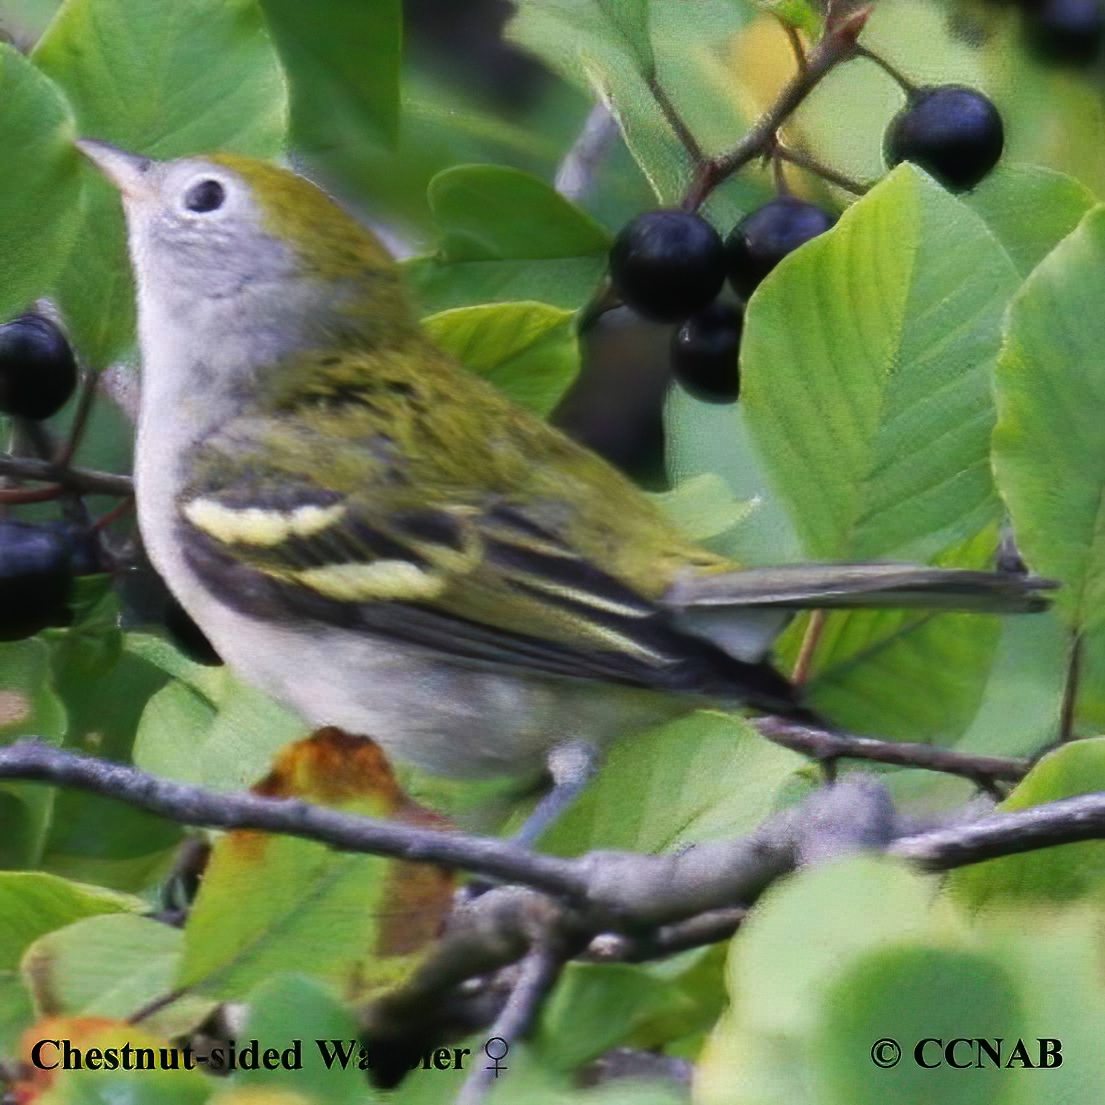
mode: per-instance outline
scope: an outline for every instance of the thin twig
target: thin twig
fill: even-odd
[[[791,47],[799,74],[804,74],[808,67],[808,63],[803,42],[796,28],[784,19],[777,17],[787,37]]]
[[[96,531],[103,531],[133,511],[135,507],[135,498],[131,495],[106,512],[95,521],[92,528]]]
[[[791,675],[791,682],[797,687],[804,685],[808,680],[814,654],[821,638],[825,625],[827,614],[826,610],[813,610],[810,614],[797,657]]]
[[[1065,743],[1072,739],[1074,726],[1081,670],[1082,648],[1082,634],[1075,630],[1072,635],[1060,712],[1058,742]]]
[[[1027,773],[1031,763],[1024,759],[971,755],[924,743],[885,741],[816,729],[791,722],[778,717],[770,716],[755,719],[753,723],[762,735],[773,742],[821,761],[840,759],[858,759],[904,767],[921,768],[961,776],[976,782],[984,779],[1018,783]]]
[[[65,494],[65,488],[60,484],[51,484],[44,487],[31,489],[21,488],[0,488],[0,505],[20,505],[46,502],[56,500]]]
[[[848,192],[861,196],[868,192],[872,186],[858,181],[825,165],[809,155],[778,144],[775,150],[776,157],[802,168]]]
[[[1105,793],[1093,793],[1011,812],[996,814],[975,822],[900,838],[889,846],[888,853],[908,860],[929,871],[943,871],[988,860],[1065,844],[1105,837]]]
[[[59,467],[68,467],[82,439],[91,411],[98,387],[98,373],[90,372],[84,379],[78,403],[66,442],[55,459]]]
[[[509,1046],[527,1032],[543,999],[555,983],[564,962],[564,951],[554,943],[538,942],[521,962],[519,976],[504,1007],[488,1032],[488,1044],[499,1039],[506,1045],[504,1056],[509,1050]],[[505,1067],[498,1060],[492,1065],[474,1066],[455,1100],[455,1105],[480,1105]]]
[[[913,95],[917,90],[917,85],[883,57],[864,46],[856,46],[855,56],[864,58],[873,62],[885,72],[900,86],[907,96]]]
[[[856,56],[859,49],[856,40],[870,14],[870,7],[864,7],[850,14],[823,37],[809,54],[806,69],[797,73],[783,89],[776,101],[729,152],[702,164],[683,202],[683,209],[695,211],[715,187],[755,158],[769,152],[778,129],[804,101],[824,77],[839,64]]]
[[[93,494],[128,496],[134,494],[133,481],[129,476],[106,473],[87,469],[62,467],[54,463],[38,459],[0,454],[0,475],[23,479],[54,482],[69,490]]]

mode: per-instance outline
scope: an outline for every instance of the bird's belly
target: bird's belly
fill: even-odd
[[[372,635],[324,627],[275,627],[223,608],[205,628],[221,655],[247,681],[296,710],[311,726],[335,725],[348,732],[373,738],[391,755],[435,773],[458,777],[524,776],[540,771],[549,749],[566,740],[584,740],[599,745],[690,711],[695,702],[651,691],[542,677],[524,677],[476,668]]]

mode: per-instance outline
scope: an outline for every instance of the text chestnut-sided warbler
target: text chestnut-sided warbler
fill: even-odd
[[[298,710],[307,721],[373,737],[400,758],[452,775],[524,774],[539,768],[550,748],[569,739],[599,744],[713,701],[797,713],[792,687],[762,659],[772,639],[796,607],[920,606],[1003,611],[1039,609],[1041,582],[1010,575],[882,565],[789,567],[746,571],[688,542],[643,494],[605,462],[514,404],[430,343],[412,312],[396,265],[378,241],[311,183],[279,167],[232,155],[158,163],[88,140],[80,147],[122,191],[138,292],[143,385],[135,472],[140,529],[155,567],[222,657],[249,681]]]

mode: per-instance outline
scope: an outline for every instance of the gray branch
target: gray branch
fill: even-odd
[[[0,455],[0,475],[18,478],[59,484],[68,489],[82,493],[127,496],[133,494],[133,482],[129,476],[106,473],[92,470],[62,466],[37,458]]]

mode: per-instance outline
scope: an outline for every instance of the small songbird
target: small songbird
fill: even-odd
[[[135,470],[139,524],[151,561],[221,655],[246,680],[295,709],[309,722],[371,737],[400,759],[452,776],[528,775],[540,769],[551,750],[567,740],[596,746],[711,703],[802,717],[795,691],[764,659],[775,635],[798,608],[919,607],[1002,612],[1040,610],[1046,582],[1017,575],[880,564],[801,566],[747,570],[688,541],[650,500],[608,463],[519,407],[431,343],[412,309],[398,267],[378,240],[315,185],[283,168],[235,155],[157,162],[93,140],[78,146],[122,191],[137,289],[143,382]]]

